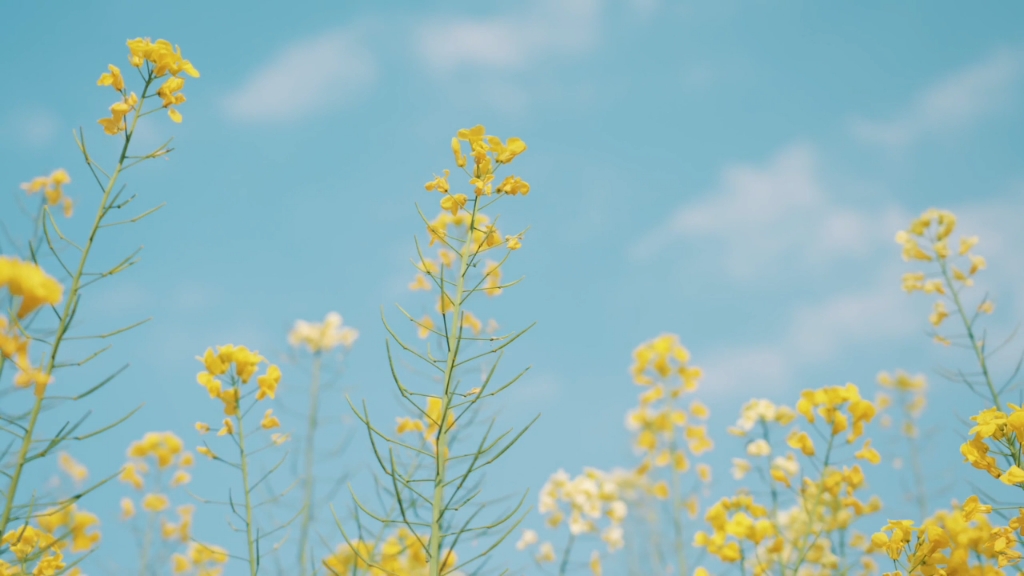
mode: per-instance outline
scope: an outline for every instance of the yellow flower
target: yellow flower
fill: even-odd
[[[450,188],[449,184],[447,180],[450,174],[449,170],[445,169],[444,172],[444,176],[440,177],[436,176],[434,180],[425,184],[425,189],[428,191],[436,191],[447,194]],[[454,141],[457,146],[457,140]]]
[[[505,239],[506,244],[509,250],[518,250],[521,246],[521,236],[506,236]]]
[[[992,512],[992,506],[990,505],[981,504],[977,496],[972,494],[964,503],[961,509],[961,512],[965,521],[970,521],[978,514],[988,514]]]
[[[451,141],[451,146],[455,160],[457,166],[461,168],[466,166],[466,157],[463,155],[459,138],[453,137]]]
[[[128,497],[123,497],[120,502],[121,514],[121,519],[126,520],[132,518],[136,514],[136,510],[134,502]]]
[[[17,311],[18,318],[23,318],[44,304],[56,305],[63,299],[63,286],[55,279],[50,276],[40,267],[34,263],[23,261],[17,258],[8,256],[0,256],[0,287],[6,287],[12,296],[22,298]]]
[[[765,457],[771,455],[771,447],[767,441],[763,439],[757,439],[747,444],[746,451],[749,456],[758,457]]]
[[[752,464],[747,460],[740,458],[733,458],[732,463],[733,465],[731,471],[732,475],[735,480],[742,480],[745,476],[752,468]]]
[[[933,312],[929,317],[929,321],[933,326],[938,327],[949,315],[948,311],[943,301],[937,301],[934,305]]]
[[[196,452],[205,456],[212,459],[216,457],[216,456],[208,447],[204,446],[200,446],[196,448]]]
[[[987,300],[980,304],[977,311],[987,314],[993,314],[995,306],[991,300]]]
[[[112,65],[108,65],[109,72],[101,75],[97,82],[97,86],[111,86],[118,91],[123,91],[125,87],[124,80],[118,67]]]
[[[517,176],[511,175],[505,178],[497,187],[497,192],[513,196],[522,194],[524,196],[528,195],[530,191],[530,185]]]
[[[276,395],[276,390],[281,378],[281,371],[277,365],[269,365],[265,374],[257,377],[257,384],[259,388],[256,395],[256,400],[261,400],[268,397],[274,399]]]
[[[420,339],[424,339],[427,338],[434,328],[435,325],[432,319],[429,315],[424,315],[418,322],[418,329],[417,334]]]
[[[1024,483],[1024,470],[1015,465],[1013,465],[1002,474],[998,479],[1005,484],[1012,485],[1016,485]]]
[[[468,182],[474,186],[474,192],[476,196],[487,195],[489,196],[492,192],[492,183],[494,178],[494,174],[487,174],[480,177],[473,178]]]
[[[195,78],[200,77],[199,73],[190,62],[182,57],[180,48],[163,39],[152,42],[147,38],[137,38],[126,42],[130,51],[129,60],[133,66],[140,67],[147,61],[153,65],[153,74],[158,77],[169,73],[175,76],[184,73]]]
[[[450,194],[443,197],[440,202],[441,209],[451,212],[454,217],[458,213],[461,208],[464,208],[467,202],[467,198],[465,194],[460,194],[450,195]]]
[[[59,468],[71,477],[75,484],[80,484],[86,480],[89,474],[88,470],[85,466],[78,462],[66,452],[62,452],[58,454],[58,464]]]
[[[232,435],[234,432],[234,428],[232,420],[229,418],[224,418],[223,421],[223,427],[218,431],[217,436]]]
[[[160,512],[167,509],[170,504],[168,497],[166,495],[157,493],[149,493],[144,496],[141,502],[141,505],[144,510],[151,512]]]
[[[967,254],[974,246],[978,244],[979,240],[978,236],[971,236],[967,237],[961,237],[959,247],[958,253],[962,256]]]
[[[191,481],[192,477],[187,471],[179,469],[175,472],[170,481],[170,487],[176,487],[187,484]]]
[[[264,429],[271,429],[275,428],[280,427],[280,423],[278,418],[272,415],[272,409],[268,409],[265,413],[261,421],[261,427]]]
[[[129,462],[122,469],[118,477],[119,481],[132,485],[135,489],[140,490],[144,487],[144,481],[142,477],[139,473],[137,465],[133,463]]]
[[[555,562],[556,557],[553,545],[549,542],[543,542],[538,549],[538,553],[535,557],[535,560],[539,563],[548,563]]]
[[[103,127],[105,132],[109,135],[116,135],[127,129],[125,118],[135,108],[138,103],[138,98],[134,91],[120,101],[110,106],[111,117],[98,120],[98,123]]]
[[[877,450],[871,447],[871,440],[869,439],[864,442],[862,449],[854,453],[856,458],[868,461],[873,464],[879,464],[881,460],[881,456]]]
[[[972,254],[968,257],[971,262],[971,267],[968,272],[971,276],[977,273],[977,272],[986,268],[987,267],[987,263],[986,259],[982,256]]]
[[[495,160],[499,163],[509,163],[517,156],[526,151],[527,147],[525,143],[520,139],[516,137],[511,137],[503,145],[499,138],[491,136],[488,139],[489,148],[496,154]]]
[[[179,123],[183,120],[180,112],[173,107],[186,101],[185,96],[180,93],[184,85],[184,79],[177,77],[169,77],[161,86],[156,93],[162,100],[162,106],[168,109],[168,115],[175,123]]]
[[[702,463],[697,465],[696,470],[698,477],[703,483],[707,484],[712,481],[712,471],[711,467],[707,464]]]
[[[65,217],[71,217],[73,213],[73,201],[63,193],[63,186],[71,182],[71,180],[67,172],[62,168],[53,171],[49,176],[43,176],[37,177],[27,183],[21,184],[21,188],[31,195],[43,191],[47,205],[52,206],[59,204],[63,204],[63,212]]]
[[[283,433],[272,433],[271,436],[271,440],[274,445],[280,445],[290,440],[291,436],[287,433],[281,434]]]
[[[602,576],[602,567],[600,554],[597,550],[593,550],[591,556],[589,564],[591,571],[594,576]]]
[[[201,434],[205,434],[209,432],[210,428],[209,424],[201,422],[195,422],[195,429]]]
[[[423,273],[417,273],[413,281],[408,286],[409,291],[418,291],[420,290],[427,291],[431,290],[432,286]]]
[[[806,456],[814,456],[815,452],[814,442],[806,432],[798,431],[793,431],[787,438],[787,445],[795,450],[799,450]]]

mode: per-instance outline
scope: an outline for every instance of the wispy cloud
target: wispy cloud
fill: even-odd
[[[728,273],[738,277],[748,277],[775,266],[780,256],[796,262],[818,262],[839,257],[864,255],[879,239],[887,237],[900,220],[893,210],[873,215],[836,203],[825,192],[818,170],[815,150],[808,144],[795,144],[781,150],[763,165],[735,164],[725,167],[715,188],[680,206],[663,222],[631,247],[631,256],[638,261],[649,260],[670,247],[685,241],[703,241],[708,251],[719,253]]]
[[[225,111],[234,119],[251,122],[274,121],[289,121],[316,115],[350,102],[368,89],[376,79],[377,69],[373,55],[363,42],[359,33],[350,29],[330,31],[311,38],[302,39],[285,47],[247,77],[241,86],[224,99]]]
[[[52,142],[61,124],[59,118],[51,111],[43,109],[34,109],[32,110],[23,110],[10,114],[3,123],[5,136],[3,144],[13,147],[41,148]]]
[[[914,308],[907,306],[906,295],[899,290],[900,271],[894,264],[879,272],[873,284],[862,290],[838,293],[798,307],[792,312],[771,341],[753,345],[727,348],[712,353],[706,368],[709,389],[728,394],[744,386],[757,385],[766,389],[787,388],[805,367],[823,364],[835,359],[839,354],[870,342],[877,344],[897,341],[920,331],[923,320],[914,316]]]
[[[1005,106],[1010,100],[1024,69],[1024,53],[1017,49],[1002,49],[991,54],[983,60],[943,78],[917,95],[905,111],[896,117],[888,120],[855,119],[851,124],[853,136],[863,141],[891,148],[902,148],[931,135],[944,134],[967,127]]]
[[[536,3],[529,9],[486,18],[443,17],[424,22],[415,31],[416,52],[433,71],[450,72],[464,69],[511,70],[524,68],[542,59],[553,56],[578,54],[587,51],[595,44],[599,34],[600,3],[596,0],[550,0]]]

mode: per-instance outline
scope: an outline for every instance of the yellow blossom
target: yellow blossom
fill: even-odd
[[[272,415],[272,409],[267,409],[261,421],[261,427],[264,429],[271,429],[276,428],[280,426],[280,422],[277,417]]]
[[[123,91],[125,87],[124,80],[118,67],[112,65],[108,65],[109,72],[101,75],[97,82],[97,86],[111,86],[118,91]]]
[[[149,493],[144,496],[141,502],[141,505],[144,510],[151,512],[160,512],[167,509],[170,504],[169,500],[166,495],[157,493]]]

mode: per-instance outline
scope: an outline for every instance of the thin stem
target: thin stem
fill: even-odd
[[[139,572],[140,576],[144,576],[150,573],[149,559],[149,555],[152,544],[152,539],[155,527],[156,513],[152,512],[148,515],[141,553]]]
[[[235,413],[238,430],[238,442],[240,461],[240,466],[243,484],[246,516],[246,529],[248,552],[248,559],[250,576],[257,576],[258,560],[255,548],[256,543],[253,534],[253,508],[251,500],[251,491],[249,482],[248,457],[245,447],[245,435],[243,425],[243,414],[240,410]],[[233,384],[236,391],[240,396],[240,389],[236,378]]]
[[[973,330],[973,324],[968,317],[963,305],[958,291],[950,275],[948,266],[945,260],[940,258],[939,261],[941,271],[951,294],[959,315],[963,323],[969,340],[985,379],[986,384],[996,408],[1001,411],[1003,410],[999,395],[992,381],[985,356],[977,341],[976,337]]]
[[[72,279],[71,287],[67,294],[48,360],[45,374],[52,375],[60,346],[68,329],[72,314],[72,308],[77,305],[82,278],[88,257],[103,219],[109,210],[108,202],[124,164],[132,137],[140,116],[143,101],[154,78],[151,73],[146,79],[139,105],[135,108],[135,112],[130,129],[125,131],[125,139],[116,168],[107,183],[86,243],[82,251],[78,267]],[[6,494],[4,509],[0,517],[0,534],[6,533],[12,515],[15,497],[26,462],[28,452],[33,442],[35,429],[41,411],[45,390],[38,388],[27,428],[22,440],[15,466]]]
[[[447,355],[444,374],[444,390],[441,400],[442,404],[438,415],[436,443],[434,489],[431,509],[431,531],[428,544],[429,568],[429,576],[441,576],[442,563],[441,548],[443,533],[441,521],[445,508],[444,488],[446,481],[446,470],[448,447],[448,431],[447,416],[454,393],[453,384],[455,368],[458,363],[458,356],[461,333],[461,316],[466,275],[471,254],[472,234],[470,233],[460,248],[459,271],[455,286],[455,295],[451,298],[453,325],[447,329]],[[476,218],[478,198],[474,198],[469,226],[471,230]],[[443,309],[445,294],[442,289],[441,299]]]
[[[572,550],[575,540],[575,535],[570,534],[565,548],[563,552],[562,559],[559,568],[558,576],[564,576],[567,570]]]
[[[923,469],[920,456],[920,448],[917,441],[917,428],[910,410],[910,404],[907,391],[899,389],[898,396],[900,400],[901,410],[905,415],[902,433],[906,435],[911,462],[912,474],[915,486],[915,500],[918,507],[921,521],[928,516],[928,501]]]
[[[310,528],[313,519],[314,491],[315,435],[317,427],[320,379],[322,360],[321,352],[314,353],[310,389],[310,401],[307,431],[305,440],[303,490],[303,508],[299,540],[299,563],[302,576],[308,573],[307,569],[310,556],[308,545]]]

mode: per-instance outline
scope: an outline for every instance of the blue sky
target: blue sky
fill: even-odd
[[[94,81],[109,62],[123,65],[128,37],[149,36],[178,43],[203,75],[188,82],[181,126],[155,115],[138,136],[149,147],[173,134],[176,150],[167,161],[152,162],[127,176],[142,206],[168,205],[143,225],[104,235],[96,257],[110,262],[144,243],[143,263],[95,292],[83,317],[88,326],[106,330],[152,315],[152,322],[116,344],[106,369],[130,359],[131,369],[103,394],[93,417],[105,421],[144,401],[143,416],[74,452],[99,475],[120,465],[122,447],[148,429],[176,429],[192,444],[191,426],[204,406],[193,357],[208,346],[229,341],[248,344],[274,359],[286,353],[285,333],[296,318],[317,319],[334,309],[363,334],[345,364],[344,387],[389,419],[395,408],[384,352],[380,305],[428,306],[407,293],[413,235],[422,231],[413,203],[431,203],[421,185],[451,163],[448,140],[456,129],[481,123],[493,134],[522,137],[530,146],[516,170],[533,185],[529,197],[506,204],[504,219],[531,229],[508,274],[525,274],[526,281],[494,302],[494,316],[505,327],[540,321],[508,359],[534,369],[501,408],[503,418],[517,424],[541,411],[541,421],[492,474],[499,490],[539,487],[554,470],[634,465],[622,419],[636,394],[626,371],[633,346],[664,331],[678,333],[707,374],[700,396],[713,408],[712,427],[725,430],[743,399],[758,395],[789,402],[801,388],[852,381],[869,387],[880,369],[922,371],[967,361],[937,349],[923,336],[929,302],[899,292],[902,264],[891,236],[913,215],[932,205],[954,209],[991,263],[979,290],[991,290],[999,307],[993,330],[1007,333],[1021,316],[1024,177],[1019,160],[1024,140],[1024,48],[1018,36],[1024,7],[1006,1],[970,11],[953,2],[893,6],[889,4],[556,0],[518,3],[293,2],[284,7],[235,2],[7,3],[0,14],[0,147],[1,219],[16,222],[17,184],[63,165],[75,180],[67,191],[81,206],[68,228],[79,231],[96,200],[70,135],[81,124],[101,155],[114,153],[95,123],[112,100]],[[933,378],[932,421],[951,437],[935,446],[936,460],[959,472],[951,413],[966,418],[965,391]],[[101,490],[89,506],[106,513],[109,544],[128,541],[113,516],[121,486]],[[220,470],[200,465],[196,491],[217,494]],[[724,437],[714,458],[722,475],[737,446]],[[361,471],[367,448],[356,439],[350,467]],[[336,397],[325,410],[339,420],[349,409]],[[899,492],[878,487],[897,510]],[[289,389],[301,394],[301,371]]]

